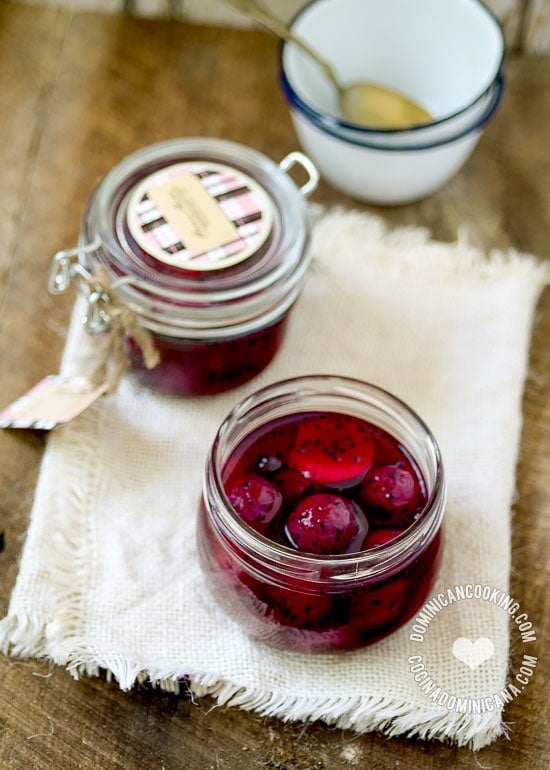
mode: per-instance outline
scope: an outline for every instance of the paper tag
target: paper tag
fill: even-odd
[[[162,263],[188,270],[205,271],[224,269],[243,261],[259,250],[270,235],[273,225],[273,206],[267,193],[260,185],[242,171],[220,164],[202,161],[175,164],[158,170],[141,181],[132,193],[127,210],[127,222],[130,233],[140,248]]]
[[[106,382],[97,388],[93,388],[90,382],[85,377],[69,377],[58,375],[49,375],[36,384],[33,388],[6,408],[0,415],[0,428],[51,430],[70,421],[80,414],[100,397],[107,389]]]

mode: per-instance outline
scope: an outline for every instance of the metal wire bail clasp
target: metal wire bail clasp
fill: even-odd
[[[88,303],[86,312],[82,319],[83,324],[90,334],[95,334],[106,331],[111,327],[111,319],[107,309],[110,303],[110,299],[108,294],[100,289],[96,289],[90,293],[87,299]]]
[[[110,299],[108,293],[99,286],[86,264],[85,256],[97,250],[101,244],[100,238],[96,238],[93,242],[87,245],[57,252],[53,258],[50,270],[48,285],[51,294],[60,294],[66,292],[73,283],[77,290],[87,298],[87,310],[82,320],[87,331],[94,334],[106,331],[110,328],[111,322],[108,310]]]
[[[298,189],[305,199],[315,190],[319,182],[320,178],[318,170],[309,158],[299,151],[293,151],[280,161],[279,165],[287,174],[293,166],[298,165],[305,171],[308,177],[307,182]]]

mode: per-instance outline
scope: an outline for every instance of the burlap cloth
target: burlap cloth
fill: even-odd
[[[274,362],[254,381],[233,392],[215,397],[178,399],[153,394],[126,377],[115,395],[102,399],[81,416],[50,435],[44,457],[27,538],[8,615],[0,625],[0,643],[14,656],[48,657],[77,675],[108,671],[125,690],[146,679],[173,690],[184,680],[194,695],[212,694],[218,701],[289,720],[321,720],[344,728],[449,740],[478,749],[506,730],[499,706],[472,714],[430,696],[414,678],[412,656],[419,655],[434,684],[455,701],[473,702],[504,690],[508,675],[509,613],[492,601],[466,598],[447,607],[430,621],[422,643],[410,640],[414,620],[389,638],[361,651],[339,655],[284,653],[252,641],[218,609],[204,587],[195,549],[195,521],[205,455],[220,422],[237,401],[260,386],[294,375],[323,372],[355,376],[384,387],[404,399],[425,418],[440,443],[448,478],[445,556],[434,594],[459,585],[488,585],[507,593],[510,565],[510,514],[521,423],[521,404],[533,314],[547,271],[532,258],[514,253],[483,255],[462,242],[452,245],[432,242],[426,232],[411,228],[388,232],[380,220],[365,214],[335,211],[322,216],[315,225],[314,264],[304,291],[292,315],[287,340]],[[80,329],[79,310],[75,311],[63,362],[63,373],[89,371],[88,350],[93,341]],[[474,668],[452,655],[452,644],[458,637],[491,639],[495,653]]]

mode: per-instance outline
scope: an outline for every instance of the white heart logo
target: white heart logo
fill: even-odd
[[[481,637],[472,642],[469,638],[459,637],[454,642],[452,646],[452,652],[455,657],[473,670],[486,660],[492,657],[494,653],[494,645],[491,639],[485,637]]]

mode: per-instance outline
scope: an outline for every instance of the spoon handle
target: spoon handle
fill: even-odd
[[[249,17],[276,35],[289,42],[292,42],[302,49],[308,55],[315,60],[340,92],[341,87],[330,64],[326,61],[301,38],[293,33],[282,21],[274,16],[258,2],[255,0],[225,0],[226,4],[230,5]]]

